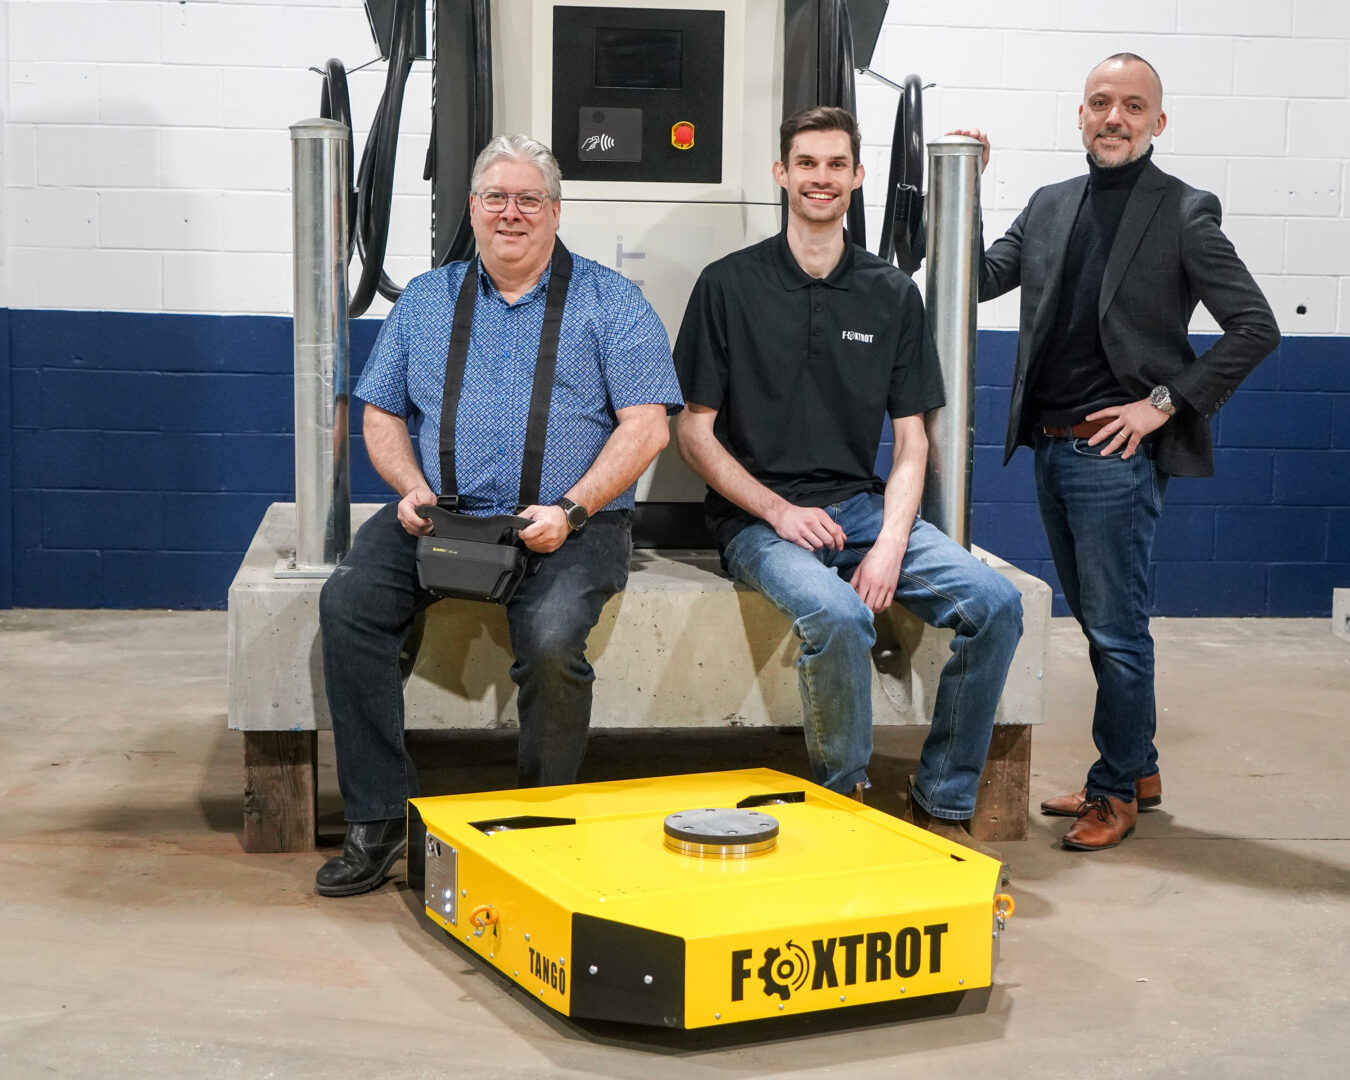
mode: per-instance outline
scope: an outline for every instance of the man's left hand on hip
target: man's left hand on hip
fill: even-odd
[[[1121,460],[1128,459],[1135,453],[1141,440],[1162,426],[1169,418],[1168,414],[1152,405],[1148,397],[1125,405],[1108,407],[1088,415],[1085,419],[1089,421],[1105,420],[1110,422],[1088,440],[1091,447],[1104,443],[1101,456],[1106,456],[1124,447]]]

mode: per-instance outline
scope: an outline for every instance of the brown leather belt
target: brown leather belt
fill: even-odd
[[[1111,421],[1089,421],[1085,420],[1070,427],[1057,427],[1043,426],[1039,429],[1044,436],[1055,438],[1090,438],[1105,427]]]

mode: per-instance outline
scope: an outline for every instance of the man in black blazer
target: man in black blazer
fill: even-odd
[[[1067,848],[1092,851],[1117,845],[1133,830],[1138,811],[1161,803],[1155,734],[1153,643],[1148,628],[1148,565],[1168,477],[1214,474],[1209,419],[1280,340],[1277,324],[1266,300],[1222,230],[1219,200],[1164,173],[1152,161],[1152,141],[1166,126],[1160,77],[1146,60],[1125,52],[1105,60],[1089,74],[1077,120],[1088,155],[1089,174],[1037,190],[1009,230],[984,253],[979,299],[991,299],[1021,286],[1019,339],[1004,463],[1020,444],[1033,447],[1039,508],[1067,603],[1085,633],[1098,688],[1092,730],[1099,754],[1081,791],[1042,802],[1042,812],[1077,818],[1062,840]],[[1188,323],[1199,301],[1223,328],[1222,337],[1199,357],[1189,344]],[[978,129],[959,132],[982,139],[988,161],[989,141]]]

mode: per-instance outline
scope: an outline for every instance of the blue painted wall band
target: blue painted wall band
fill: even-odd
[[[224,608],[227,588],[268,503],[293,498],[291,320],[283,317],[0,310],[0,384],[10,390],[0,401],[0,607]],[[1154,571],[1154,612],[1169,615],[1327,615],[1333,587],[1350,585],[1350,337],[1292,337],[1252,375],[1216,419],[1216,478],[1173,480],[1158,537]],[[1055,583],[1036,508],[1029,453],[1020,452],[1006,470],[999,465],[1017,335],[1011,331],[980,331],[977,377],[973,535],[977,544]],[[353,498],[383,502],[389,493],[369,465],[354,413]],[[380,324],[362,319],[352,326],[353,381],[358,376]],[[889,467],[889,445],[883,445],[878,471]],[[1207,348],[1213,336],[1196,335],[1196,349]]]

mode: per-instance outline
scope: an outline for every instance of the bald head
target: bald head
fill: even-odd
[[[1085,87],[1090,86],[1093,77],[1104,68],[1111,66],[1118,68],[1131,64],[1139,64],[1144,66],[1151,75],[1155,86],[1157,102],[1160,108],[1163,95],[1163,88],[1160,76],[1152,64],[1139,55],[1128,52],[1120,52],[1105,59],[1090,72]]]
[[[1162,107],[1162,86],[1160,78],[1151,64],[1134,54],[1122,53],[1108,58],[1094,68],[1088,75],[1077,119],[1084,145],[1095,164],[1103,168],[1119,167],[1137,160],[1146,153],[1153,139],[1165,129],[1166,117]]]

